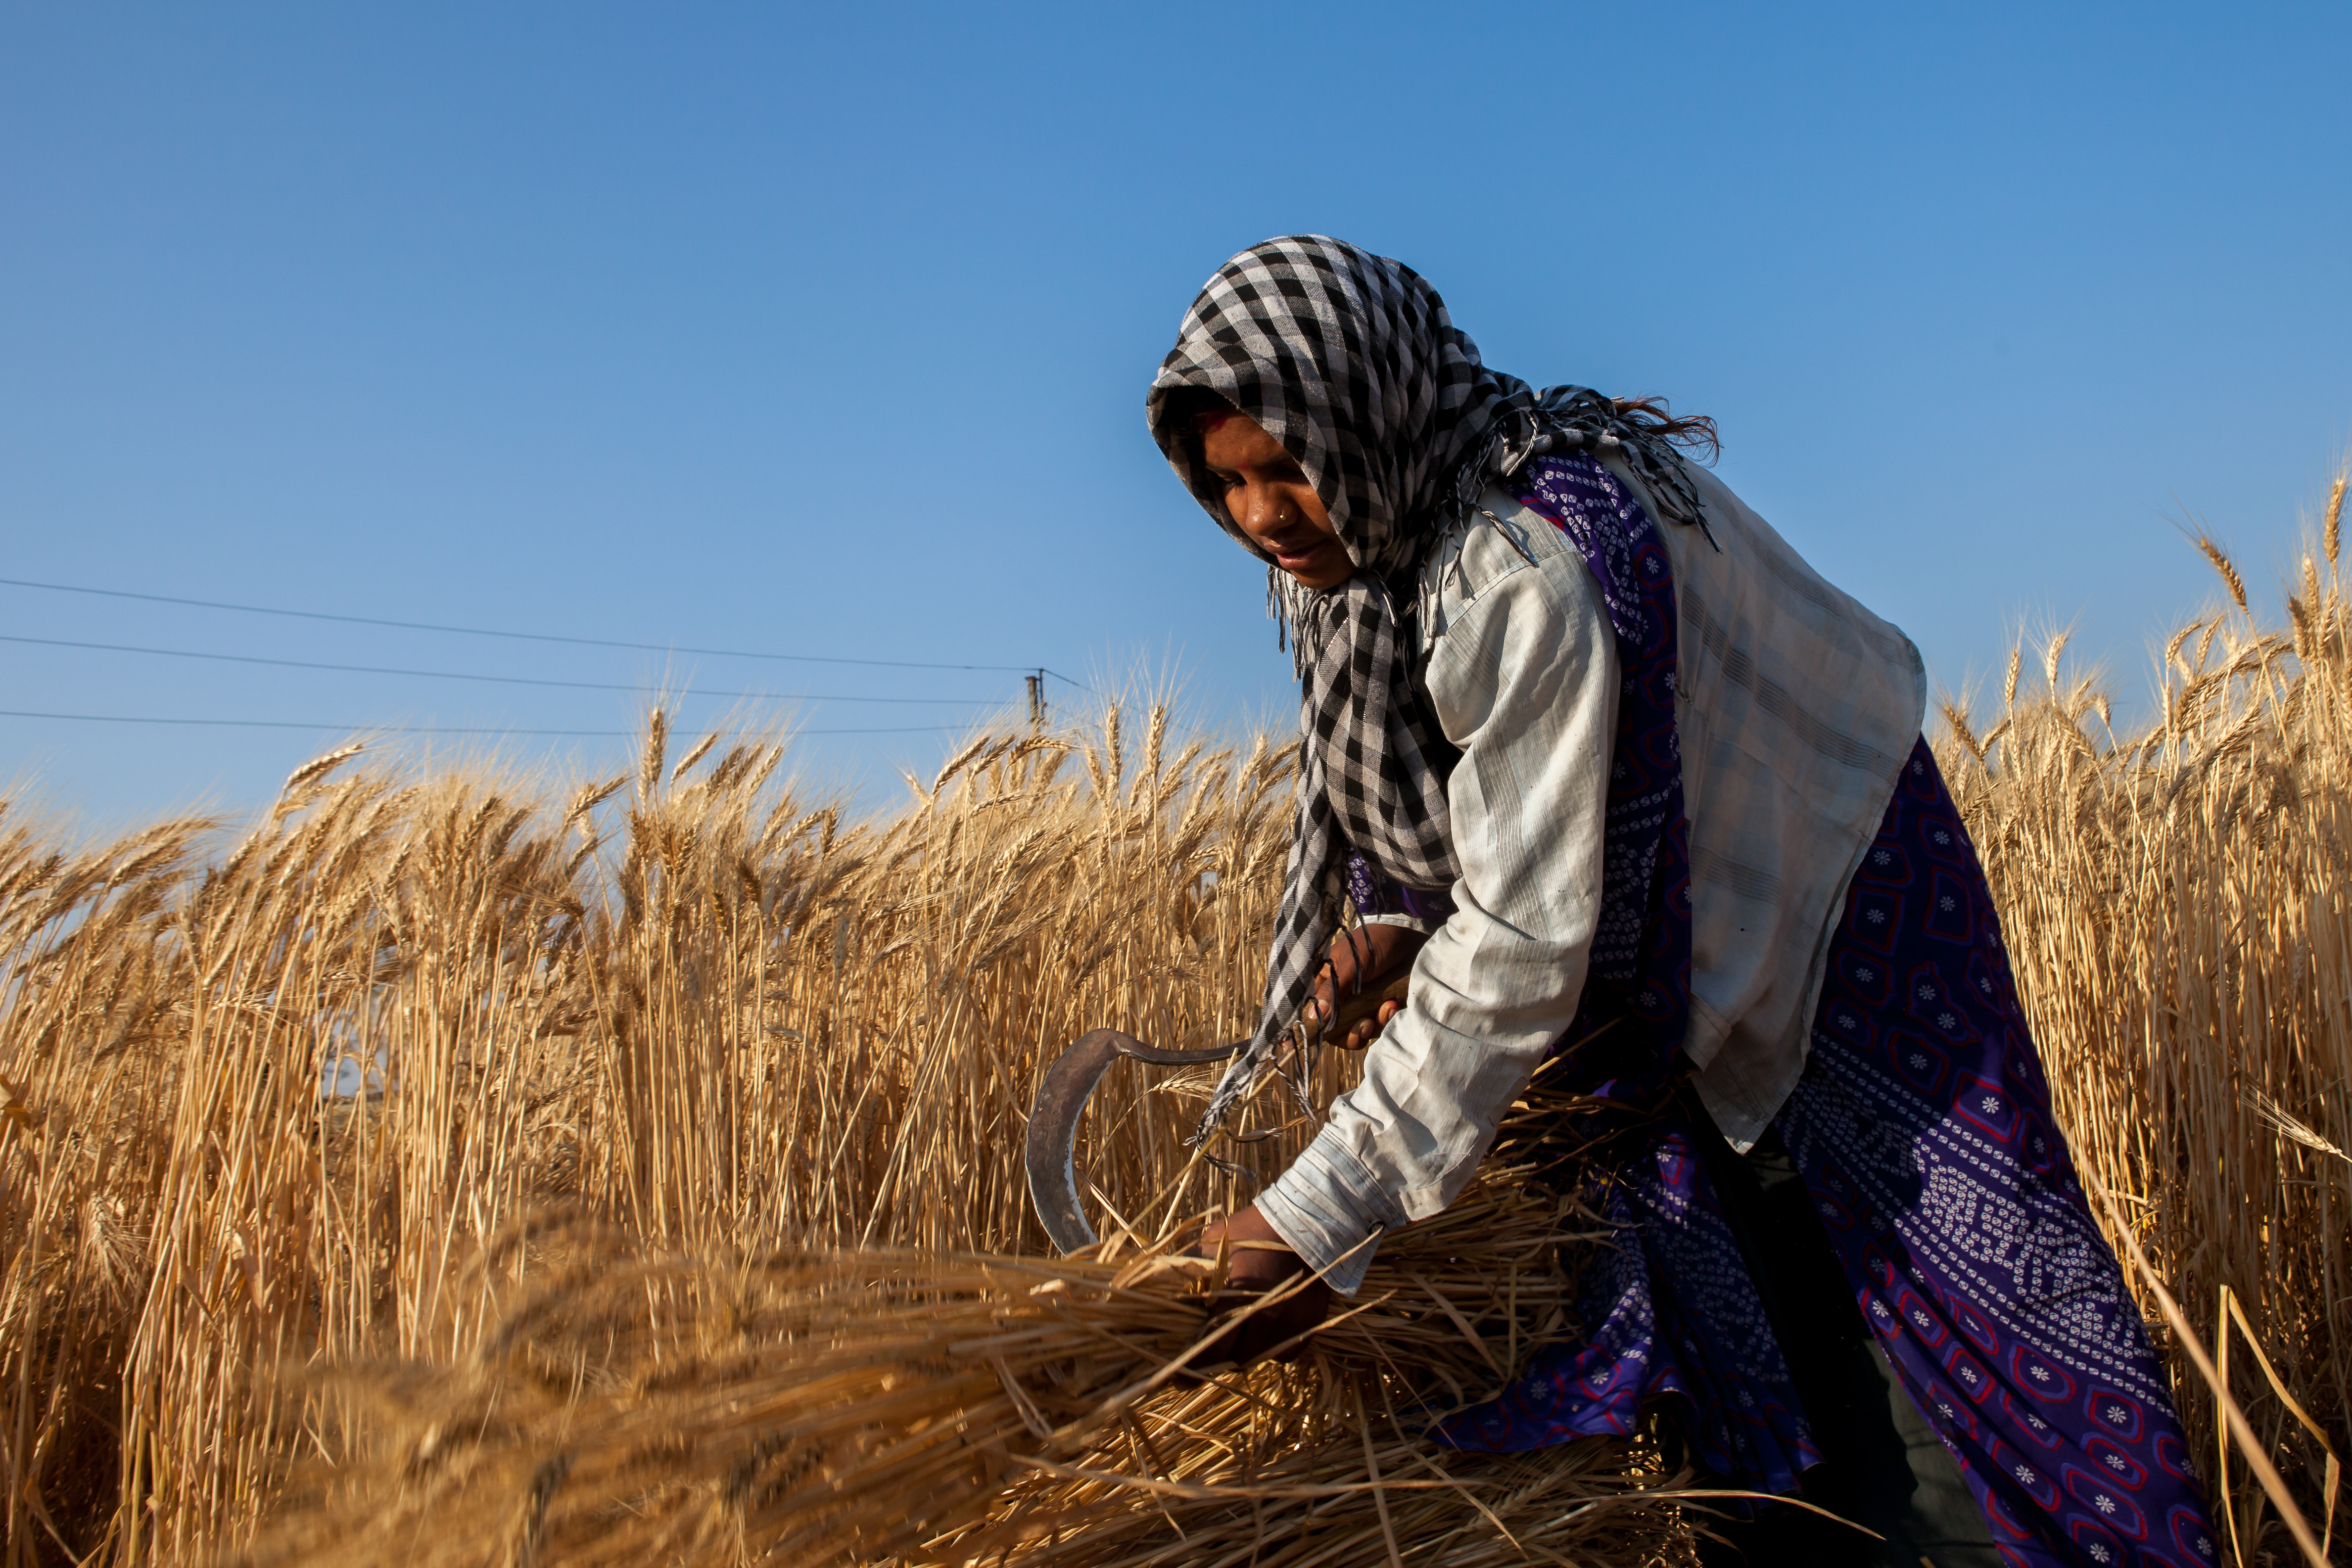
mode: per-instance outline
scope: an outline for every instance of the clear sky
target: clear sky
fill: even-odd
[[[1275,233],[1324,231],[1408,261],[1437,286],[1491,363],[1529,380],[1660,394],[1721,422],[1724,476],[1831,577],[1911,632],[1947,685],[1996,672],[2016,625],[2063,622],[2137,694],[2156,637],[2212,592],[2178,524],[2210,523],[2259,584],[2275,580],[2352,428],[2350,11],[2340,5],[1316,6],[58,5],[0,3],[0,576],[21,581],[647,645],[634,649],[450,635],[0,585],[0,707],[19,712],[527,731],[629,729],[655,684],[687,686],[686,727],[765,694],[796,694],[803,769],[885,800],[897,766],[936,767],[952,726],[1022,694],[1017,673],[739,659],[685,648],[1110,674],[1174,671],[1205,722],[1290,713],[1256,567],[1192,507],[1143,431],[1142,392],[1192,292],[1229,253]],[[249,808],[333,731],[113,724],[0,716],[0,774],[112,823],[195,802]],[[51,645],[59,642],[607,685],[610,690],[345,672]],[[597,762],[625,740],[530,735],[502,749]]]

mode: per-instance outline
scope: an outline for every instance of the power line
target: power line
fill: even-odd
[[[778,661],[823,663],[877,667],[1027,673],[1041,667],[879,660],[705,648],[475,628],[235,603],[31,580],[0,578],[0,585],[241,612],[434,632],[638,651]],[[1084,684],[1048,669],[1045,673],[1084,690]]]
[[[315,730],[358,734],[373,732],[426,735],[486,735],[517,737],[636,737],[637,730],[519,729],[498,727],[424,727],[184,717],[154,717],[0,710],[0,717],[122,724]],[[962,729],[961,726],[944,725],[895,727],[811,729],[792,731],[793,736],[943,733]]]
[[[349,664],[1,634],[0,642],[34,645],[226,662],[299,669],[604,691],[642,692],[642,685],[508,676],[464,672],[421,670]],[[971,699],[844,696],[814,694],[779,694],[737,691],[733,692],[691,692],[679,694],[704,697],[907,705],[1000,706],[1004,699]]]

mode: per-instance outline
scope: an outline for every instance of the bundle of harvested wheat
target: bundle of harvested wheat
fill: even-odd
[[[1237,1371],[1203,1364],[1244,1306],[1218,1293],[1218,1264],[1158,1251],[1052,1261],[906,1251],[785,1253],[728,1260],[650,1254],[616,1233],[579,1228],[531,1239],[553,1271],[514,1300],[478,1353],[458,1364],[347,1367],[311,1392],[369,1433],[362,1465],[321,1472],[251,1560],[437,1564],[684,1563],[1385,1563],[1549,1559],[1629,1566],[1670,1553],[1675,1528],[1666,1477],[1615,1445],[1508,1459],[1455,1454],[1422,1435],[1434,1417],[1495,1393],[1534,1347],[1569,1328],[1561,1247],[1580,1238],[1573,1206],[1497,1183],[1391,1239],[1359,1300],[1318,1332],[1297,1364]],[[509,1268],[519,1238],[486,1263]]]

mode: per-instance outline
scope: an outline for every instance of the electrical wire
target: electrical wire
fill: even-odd
[[[942,669],[1049,674],[1080,689],[1089,689],[1082,683],[1042,666],[913,662],[703,648],[478,628],[250,605],[0,577],[0,586],[89,595],[207,609],[414,631],[638,651],[777,661],[807,662],[908,669]]]
[[[354,734],[483,735],[519,737],[635,737],[641,731],[613,729],[520,729],[499,727],[429,727],[341,724],[197,717],[152,717],[7,710],[0,710],[0,717],[99,723],[319,730]],[[945,725],[892,727],[790,730],[792,736],[937,733],[958,731],[962,726]]]
[[[509,676],[475,673],[370,666],[34,637],[0,633],[0,643],[245,664],[274,667],[603,691],[644,692],[643,685],[634,685]],[[678,694],[698,697],[904,705],[1000,706],[1005,699],[869,697],[812,694],[688,691]]]

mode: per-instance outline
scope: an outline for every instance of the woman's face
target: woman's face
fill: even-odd
[[[1231,517],[1279,566],[1309,589],[1327,590],[1339,586],[1353,575],[1353,567],[1328,522],[1326,508],[1301,467],[1276,439],[1247,415],[1234,413],[1204,416],[1200,424],[1203,461],[1223,490],[1223,501]]]

